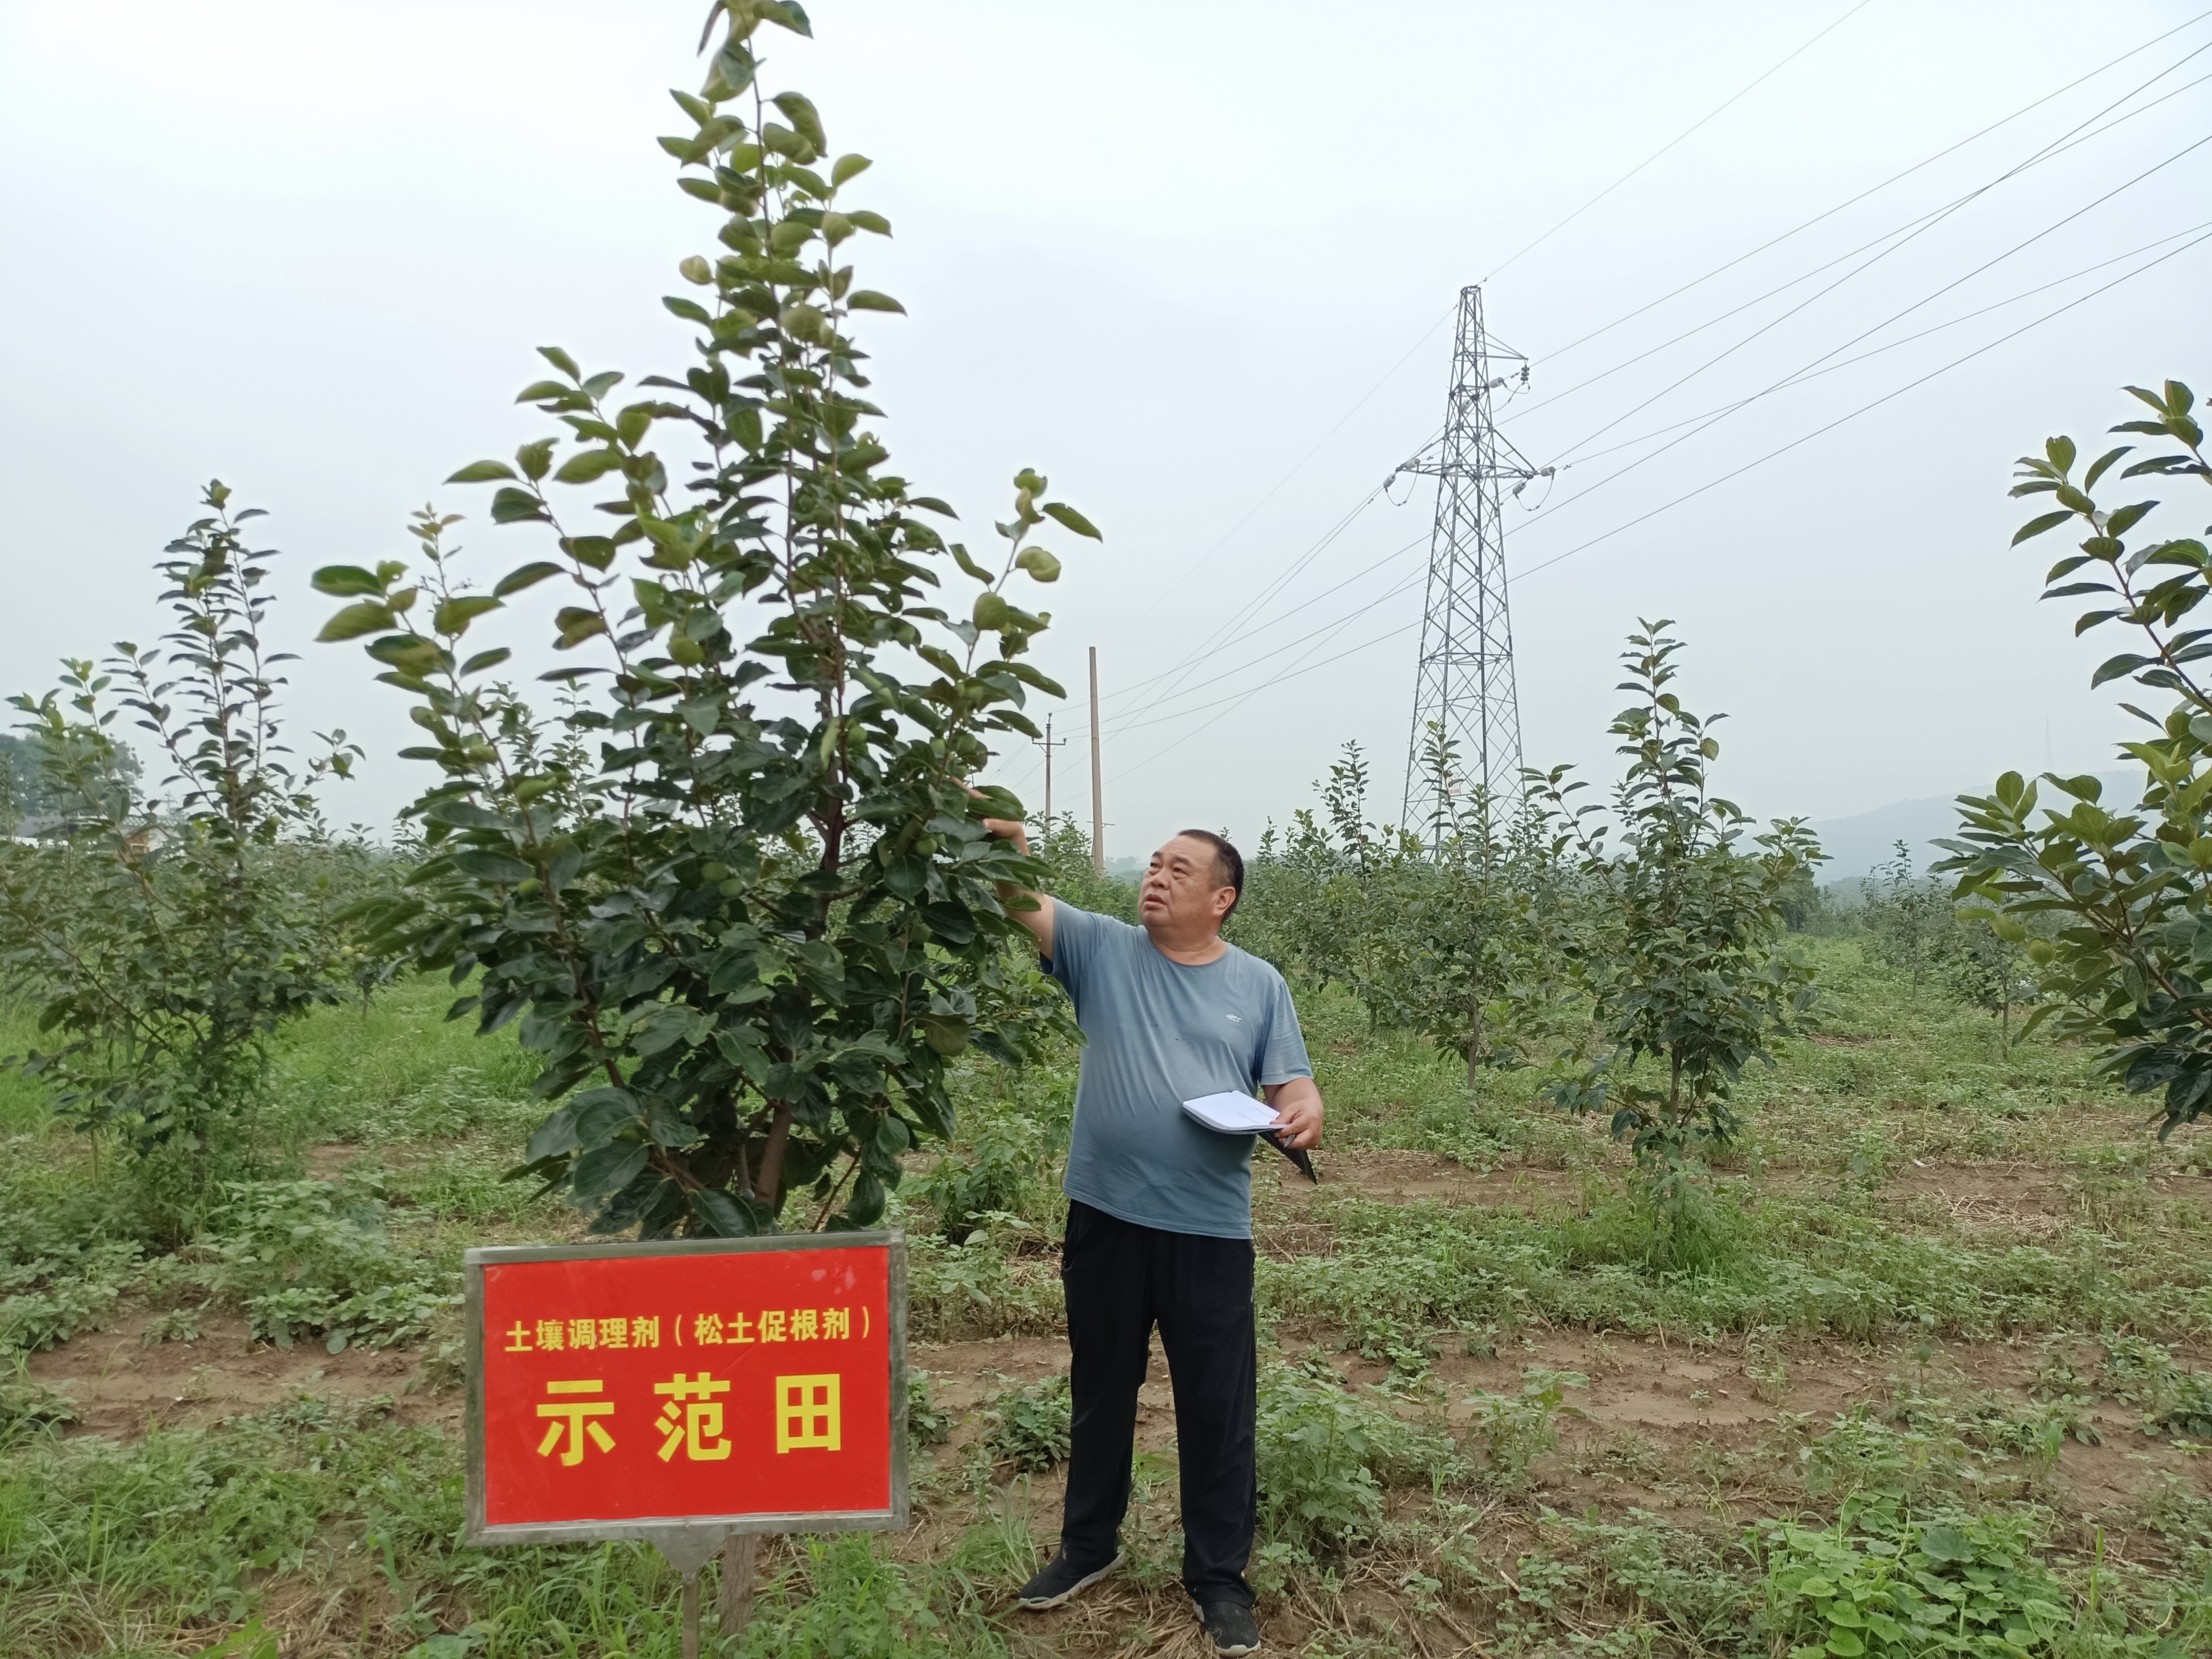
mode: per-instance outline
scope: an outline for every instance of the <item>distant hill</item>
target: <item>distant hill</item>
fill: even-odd
[[[1830,860],[1818,870],[1820,883],[1855,882],[1892,856],[1895,842],[1903,839],[1912,850],[1916,868],[1922,871],[1944,854],[1932,844],[1938,838],[1955,838],[1959,823],[1954,797],[1947,795],[1895,802],[1869,811],[1811,824]],[[2123,773],[2098,773],[2109,800],[2117,798],[2131,801],[2140,781],[2137,775]],[[1988,786],[1979,784],[1972,793],[1984,793]]]

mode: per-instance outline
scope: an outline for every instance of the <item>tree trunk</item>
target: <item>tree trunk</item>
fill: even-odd
[[[726,1638],[741,1632],[749,1623],[753,1610],[757,1535],[750,1533],[730,1536],[723,1545],[716,1605],[719,1632]]]
[[[762,1154],[761,1165],[755,1188],[757,1200],[773,1214],[776,1209],[781,1187],[781,1166],[790,1133],[793,1115],[788,1102],[776,1102],[774,1106],[770,1127]]]
[[[1484,1033],[1480,994],[1470,995],[1469,1011],[1470,1024],[1470,1039],[1468,1054],[1467,1084],[1471,1093],[1476,1086],[1484,1042]]]

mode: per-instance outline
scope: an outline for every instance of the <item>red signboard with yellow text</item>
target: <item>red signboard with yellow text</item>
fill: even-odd
[[[586,1537],[653,1537],[672,1526],[728,1531],[820,1530],[905,1524],[904,1249],[900,1235],[848,1233],[594,1247],[470,1250],[466,1262],[470,1346],[470,1535],[477,1541],[545,1541]]]

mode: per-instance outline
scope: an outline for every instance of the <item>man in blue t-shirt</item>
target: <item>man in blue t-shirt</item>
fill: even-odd
[[[1054,1607],[1103,1577],[1120,1559],[1118,1531],[1129,1497],[1136,1408],[1155,1323],[1168,1359],[1175,1399],[1185,1541],[1183,1578],[1217,1653],[1248,1655],[1260,1644],[1245,1569],[1255,1527],[1255,1357],[1250,1208],[1251,1136],[1217,1133],[1189,1120],[1180,1103],[1209,1094],[1263,1091],[1287,1145],[1304,1150],[1319,1142],[1323,1114],[1290,994],[1278,971],[1218,937],[1242,891],[1243,861],[1230,842],[1205,830],[1183,830],[1154,854],[1140,890],[1137,927],[1039,895],[1005,890],[1010,910],[1035,934],[1048,972],[1066,988],[1085,1037],[1065,1185],[1070,1205],[1061,1266],[1071,1346],[1072,1446],[1060,1549],[1021,1593],[1024,1607]],[[986,826],[1028,850],[1020,824],[988,819]]]

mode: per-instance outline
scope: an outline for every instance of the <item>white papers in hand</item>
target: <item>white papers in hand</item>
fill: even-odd
[[[1220,1092],[1181,1102],[1183,1113],[1202,1127],[1223,1133],[1253,1133],[1275,1127],[1276,1109],[1251,1097],[1234,1092]]]

